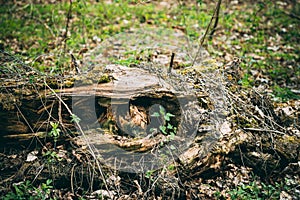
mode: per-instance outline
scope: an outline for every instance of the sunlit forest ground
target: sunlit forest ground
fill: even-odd
[[[41,71],[59,73],[69,68],[69,57],[67,53],[71,52],[80,59],[84,52],[92,49],[99,45],[106,38],[130,28],[146,26],[163,27],[178,29],[184,32],[190,39],[197,39],[203,35],[213,13],[215,6],[213,2],[191,1],[183,2],[169,1],[144,3],[143,1],[113,1],[109,3],[98,3],[91,1],[74,1],[69,13],[70,6],[69,2],[55,3],[51,1],[27,3],[17,0],[15,4],[9,3],[1,5],[1,48],[21,56]],[[225,63],[231,61],[235,56],[242,59],[242,66],[246,73],[241,81],[242,86],[249,87],[264,81],[273,89],[273,94],[280,99],[286,100],[295,96],[291,90],[296,90],[299,85],[299,19],[297,15],[299,11],[299,4],[290,2],[277,2],[269,1],[253,3],[249,1],[244,2],[232,1],[223,1],[216,32],[212,40],[205,42],[205,47],[213,57]],[[35,62],[44,54],[51,54],[53,62]],[[70,17],[68,22],[68,13]]]

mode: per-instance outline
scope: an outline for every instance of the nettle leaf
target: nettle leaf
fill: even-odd
[[[164,118],[166,121],[170,121],[170,117],[166,115],[165,114]]]
[[[163,134],[167,135],[166,129],[168,129],[164,126],[159,126],[159,128],[162,132]]]
[[[169,165],[168,168],[168,170],[172,170],[171,171],[175,169],[175,166],[173,165]],[[172,146],[174,147],[175,146],[171,145],[171,151],[172,149],[173,151]],[[175,150],[175,149],[174,148],[174,150]]]
[[[167,128],[169,129],[173,129],[173,126],[172,125],[168,123]]]
[[[150,178],[154,172],[154,170],[148,170],[145,175],[146,178]]]
[[[164,117],[166,121],[170,121],[170,117],[172,117],[176,116],[170,113],[166,113],[166,115]]]
[[[71,122],[79,123],[81,119],[77,116],[77,115],[73,114],[71,116]]]
[[[160,108],[160,112],[162,116],[165,116],[165,108],[163,106],[159,106]]]
[[[150,132],[154,133],[152,132],[158,132],[157,128],[150,128]]]
[[[155,117],[159,117],[161,115],[157,112],[155,112],[150,116]]]
[[[46,184],[49,185],[53,182],[51,179],[47,179]]]
[[[59,123],[54,122],[50,122],[50,124],[54,130],[55,129],[58,128],[59,124]]]
[[[170,113],[167,113],[166,116],[173,117],[174,117],[176,116]]]
[[[175,139],[175,134],[176,133],[172,132],[170,134],[170,139],[173,140]]]

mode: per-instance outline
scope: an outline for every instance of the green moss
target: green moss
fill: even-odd
[[[111,77],[107,74],[103,74],[98,81],[98,84],[105,83],[107,83],[111,81]]]

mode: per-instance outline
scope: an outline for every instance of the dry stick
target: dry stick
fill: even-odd
[[[106,189],[110,194],[108,187],[103,173],[101,167],[97,158],[91,146],[88,142],[87,138],[79,123],[80,122],[75,121],[74,122],[78,128],[80,133],[81,133],[85,140],[86,142],[87,140],[87,145],[91,153],[94,158],[98,168],[101,176],[103,180]],[[54,90],[47,84],[45,80],[44,81],[45,86],[58,98],[58,100],[64,105],[68,112],[71,116],[74,115],[68,106]]]
[[[217,9],[215,18],[215,22],[213,27],[210,33],[209,38],[211,40],[213,35],[216,30],[217,24],[218,26],[219,17],[220,7],[222,0],[219,0],[217,6],[217,8],[215,9]]]
[[[71,191],[73,195],[74,193],[74,180],[73,182],[74,177],[73,179],[74,173],[74,169],[76,165],[75,163],[72,167],[71,171],[71,175],[70,180],[71,178],[70,182],[71,180]]]
[[[173,64],[175,53],[172,52],[171,59],[168,71],[168,73],[171,73],[171,71]]]
[[[253,128],[244,128],[244,130],[254,131],[261,132],[270,132],[279,134],[284,135],[285,135],[285,133],[280,131],[267,129]]]
[[[35,177],[31,183],[34,183],[35,181],[41,173],[42,172],[44,168],[44,164],[42,165],[36,169],[39,170],[35,176]]]
[[[71,53],[70,52],[71,58],[72,68],[74,68],[77,74],[80,74],[80,70],[76,59],[74,55]]]
[[[60,100],[58,103],[58,112],[59,124],[60,124],[64,127],[62,116],[62,105]],[[62,89],[62,85],[61,84],[60,89]],[[61,95],[62,94],[58,95],[61,96]]]
[[[194,59],[192,63],[192,67],[194,65],[196,61],[201,50],[201,46],[202,47],[206,36],[211,25],[215,15],[216,15],[217,10],[217,6],[214,11],[213,16],[212,16],[210,21],[207,27],[204,35],[201,39],[199,47]]]
[[[23,114],[18,105],[15,104],[18,111],[27,125],[32,133],[34,133],[34,131],[30,124]]]

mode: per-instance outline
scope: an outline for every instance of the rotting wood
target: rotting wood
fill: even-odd
[[[110,107],[111,103],[123,105],[129,102],[140,108],[145,107],[143,112],[147,113],[151,104],[162,104],[174,114],[179,114],[177,98],[189,98],[183,94],[179,94],[172,91],[172,87],[156,76],[142,69],[136,68],[130,68],[117,65],[112,65],[107,67],[105,72],[112,76],[113,80],[106,83],[97,83],[86,85],[81,85],[82,81],[81,79],[78,84],[71,88],[65,87],[61,90],[56,89],[56,91],[62,98],[69,107],[76,106],[78,110],[82,109],[87,115],[96,113],[97,119],[102,119],[111,114]],[[5,109],[4,104],[0,104],[0,127],[1,135],[13,135],[30,133],[35,132],[46,132],[51,130],[49,122],[59,120],[59,102],[51,92],[41,87],[41,90],[33,92],[29,95],[25,95],[14,94],[9,85],[6,91],[12,91],[9,95],[13,95],[11,102],[13,106],[9,109]],[[62,106],[61,115],[62,122],[67,129],[76,130],[71,122],[71,118],[66,110]],[[88,107],[86,103],[94,99],[95,105]],[[11,88],[16,87],[13,84]],[[15,102],[19,102],[17,105]],[[57,82],[52,79],[52,81]]]

